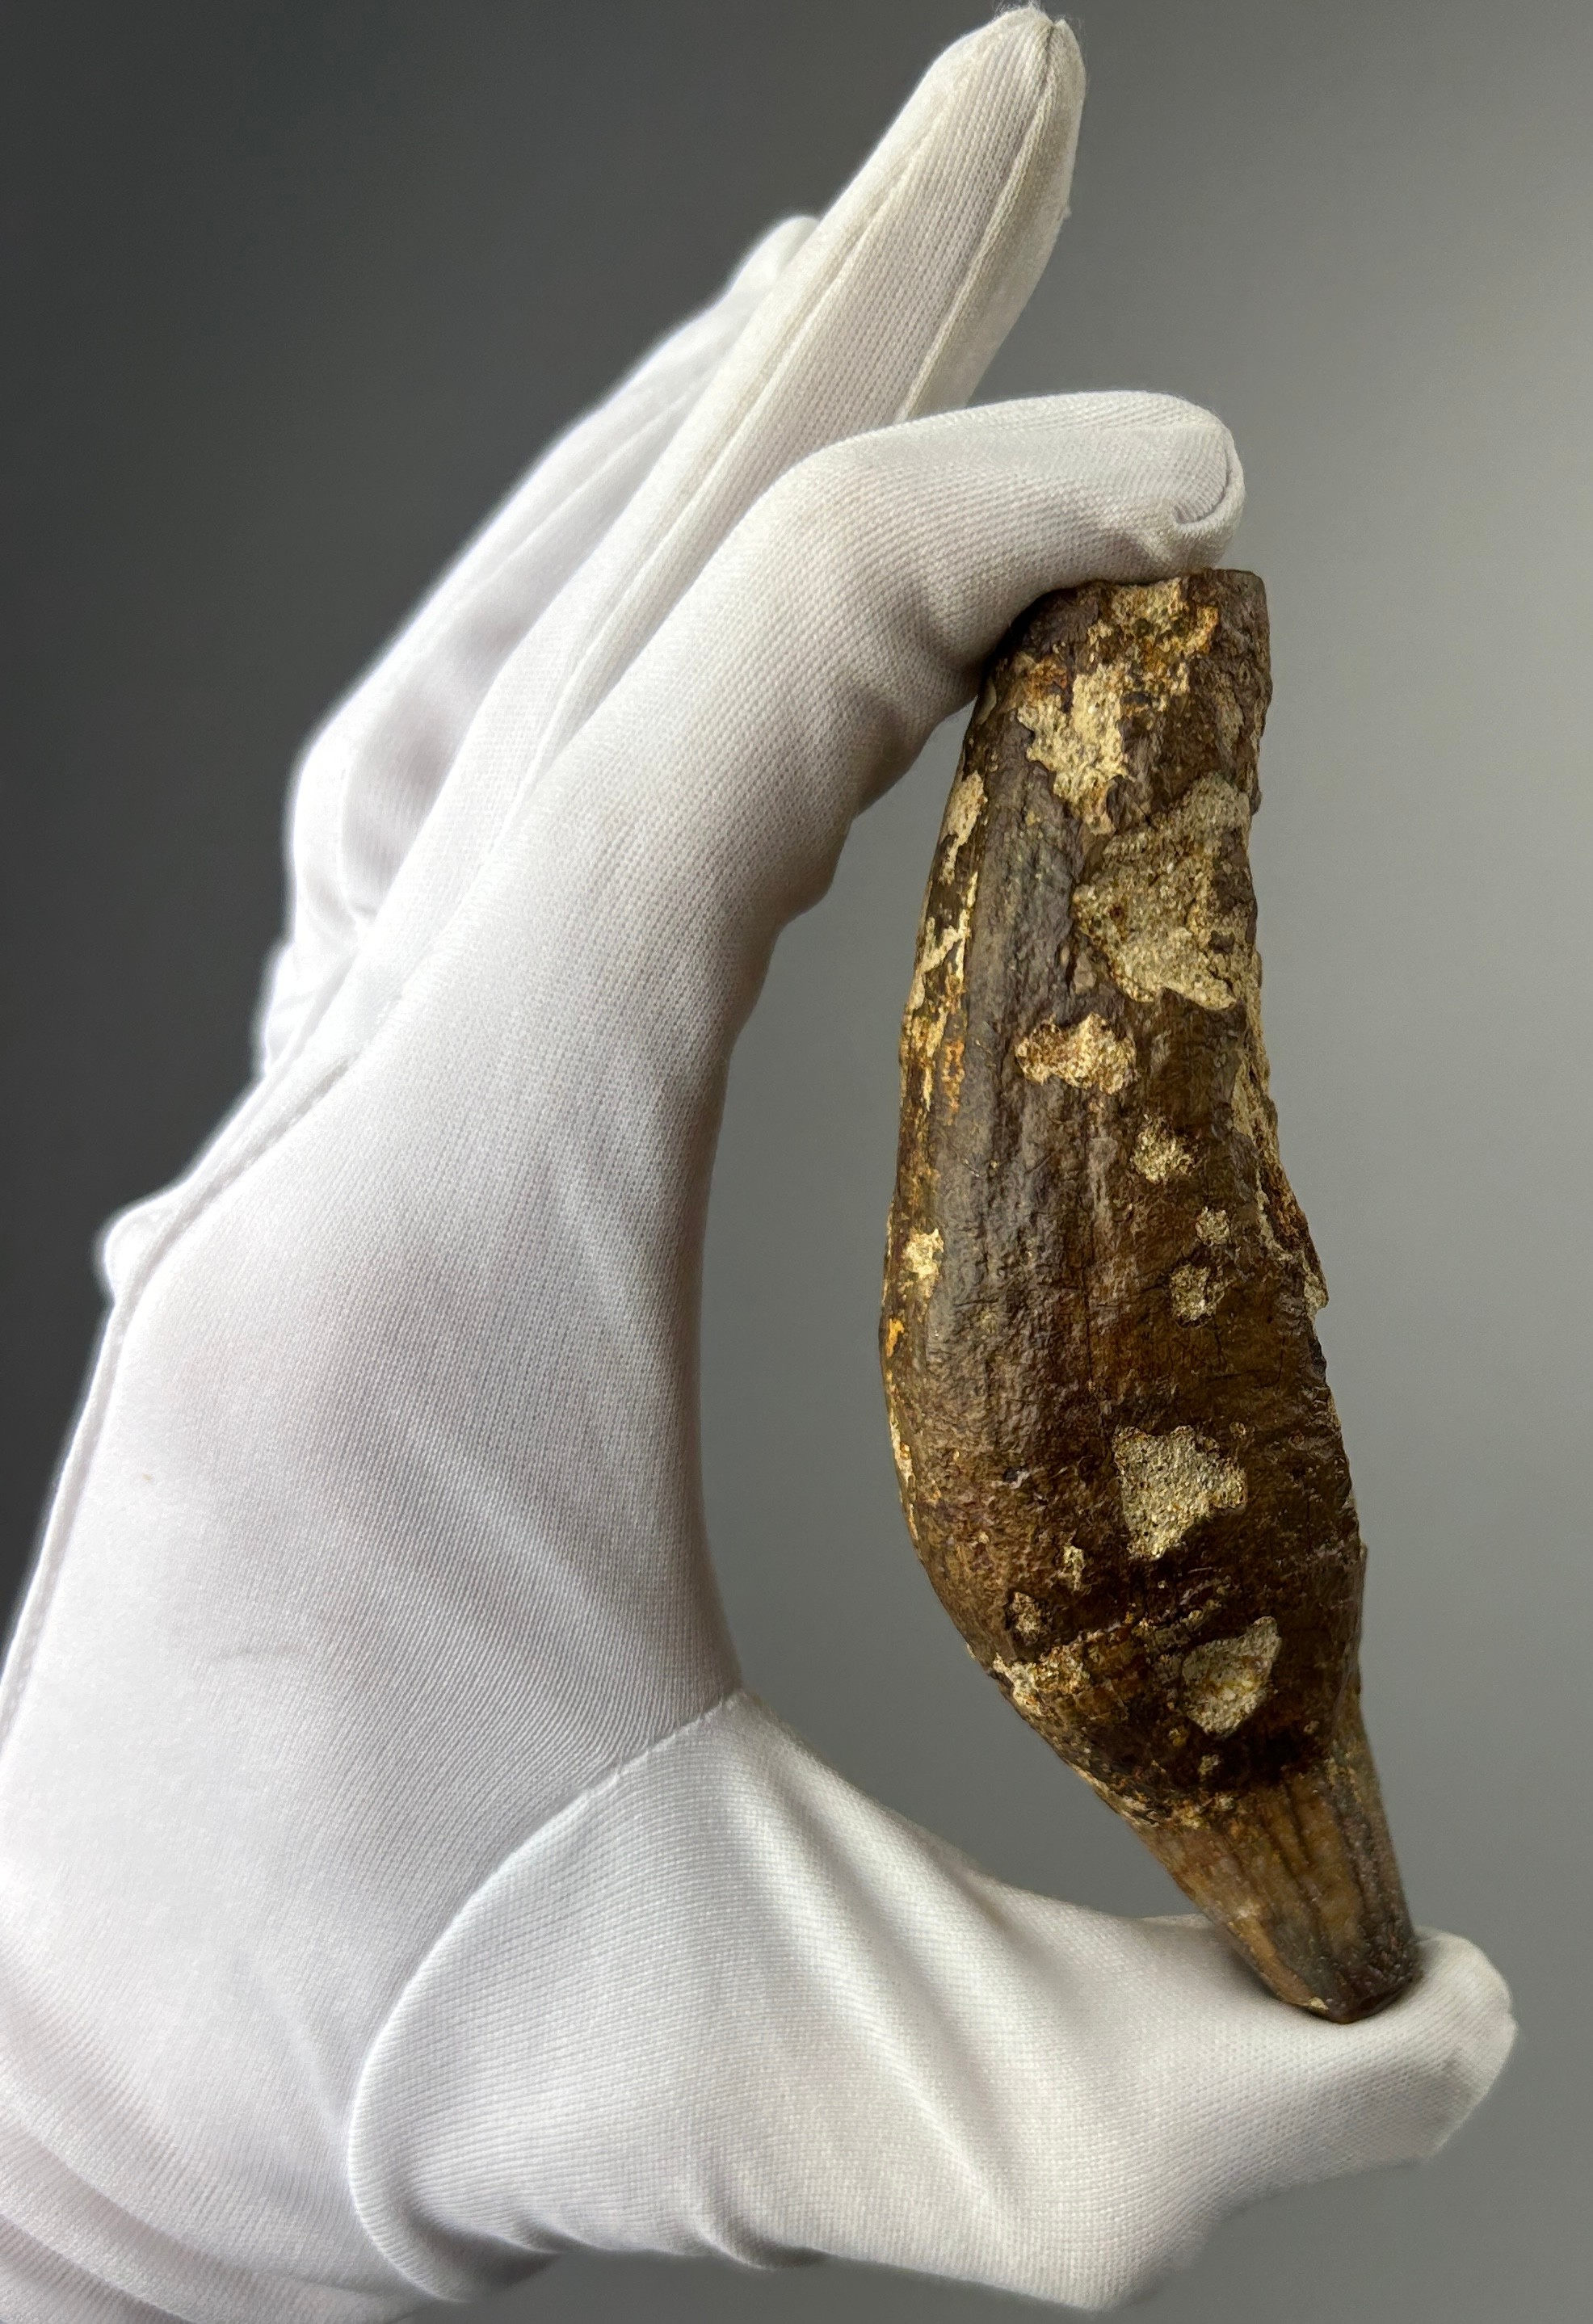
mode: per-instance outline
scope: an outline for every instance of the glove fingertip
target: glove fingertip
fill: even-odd
[[[1411,1999],[1427,1986],[1431,2005],[1448,2013],[1444,2061],[1439,2075],[1446,2102],[1425,2155],[1436,2153],[1472,2115],[1496,2085],[1515,2047],[1518,2030],[1509,1987],[1495,1966],[1478,1948],[1463,1938],[1441,1932],[1420,1931],[1424,1975]]]
[[[732,272],[726,286],[726,296],[743,296],[754,300],[762,298],[801,249],[817,223],[813,216],[796,213],[775,223],[754,242]]]

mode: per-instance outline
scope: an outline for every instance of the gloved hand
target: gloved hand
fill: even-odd
[[[704,1204],[727,1062],[782,925],[824,891],[852,816],[907,766],[1012,616],[1041,590],[1087,576],[1147,578],[1215,558],[1238,519],[1239,473],[1220,426],[1171,399],[1093,394],[955,412],[1037,275],[1064,209],[1082,80],[1070,34],[1019,10],[952,50],[824,221],[778,228],[729,287],[538,467],[308,752],[292,810],[292,926],[269,988],[258,1083],[182,1181],[115,1225],[106,1250],[115,1300],[6,1674],[0,1779],[0,2310],[9,2323],[368,2324],[500,2283],[569,2247],[873,2259],[1093,2306],[1124,2298],[1192,2252],[1216,2218],[1268,2190],[1435,2149],[1489,2086],[1511,2039],[1500,1981],[1466,1943],[1430,1939],[1425,1980],[1383,2017],[1340,2029],[1273,2002],[1199,1921],[1123,1922],[1008,1888],[851,1788],[741,1690],[705,1556],[696,1445],[695,1314]]]

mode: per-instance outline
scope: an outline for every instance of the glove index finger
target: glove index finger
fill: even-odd
[[[940,58],[887,136],[791,259],[642,485],[498,676],[368,940],[382,954],[382,984],[403,981],[461,901],[502,833],[507,817],[618,684],[752,504],[783,475],[816,451],[967,394],[1035,282],[1065,211],[1083,78],[1073,34],[1033,7],[1003,14]],[[364,1016],[361,996],[350,992],[350,1017]]]
[[[730,1042],[757,992],[778,930],[825,891],[852,820],[909,766],[935,726],[972,694],[980,663],[1022,609],[1046,590],[1088,579],[1150,580],[1213,561],[1238,521],[1243,481],[1229,432],[1211,415],[1176,399],[1134,393],[1037,399],[939,415],[831,447],[780,480],[733,535],[528,806],[528,825],[560,835],[556,862],[525,840],[517,902],[619,997],[619,1022],[593,1000],[581,1038],[641,1041],[661,1068]],[[649,973],[660,955],[677,964],[669,979]]]
[[[1036,285],[1065,214],[1083,93],[1082,65],[1072,32],[1031,6],[1010,12],[944,53],[860,171],[816,226],[604,547],[553,611],[539,651],[566,669],[541,733],[539,761],[545,766],[594,708],[751,503],[784,473],[827,445],[964,401]]]

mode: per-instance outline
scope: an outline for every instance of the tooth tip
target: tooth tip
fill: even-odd
[[[1275,1995],[1312,2013],[1342,2024],[1371,2015],[1400,1997],[1419,1975],[1420,1958],[1357,1704],[1350,1701],[1326,1753],[1273,1784],[1192,1805],[1185,1816],[1137,1830],[1187,1895],[1223,1929]]]

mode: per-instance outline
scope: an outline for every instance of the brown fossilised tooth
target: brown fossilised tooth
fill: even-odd
[[[887,1262],[881,1350],[903,1502],[920,1558],[970,1645],[1022,1714],[1130,1823],[1281,1997],[1339,2021],[1367,2015],[1414,1980],[1418,1958],[1359,1713],[1358,1654],[1364,1557],[1346,1459],[1312,1319],[1325,1296],[1314,1248],[1281,1165],[1263,1040],[1248,839],[1269,683],[1264,592],[1253,575],[1210,571],[1156,585],[1089,585],[1045,598],[1017,623],[993,659],[966,740],[932,869],[902,1040],[902,1130]]]

